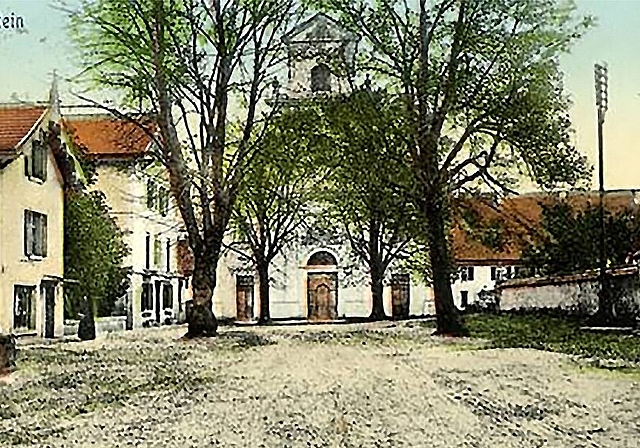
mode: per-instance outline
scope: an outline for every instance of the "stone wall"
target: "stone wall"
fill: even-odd
[[[105,334],[105,333],[125,331],[126,327],[126,316],[114,316],[108,317],[96,318],[95,323],[96,331],[96,335]],[[77,335],[79,322],[78,320],[66,320],[64,327],[64,335]]]
[[[500,302],[500,310],[544,308],[557,308],[591,314],[598,310],[598,293],[600,288],[597,272],[592,271],[577,275],[510,280],[499,284],[496,289]],[[614,313],[620,317],[625,316],[640,317],[640,275],[636,266],[632,267],[616,269],[608,271],[612,293],[614,300]]]

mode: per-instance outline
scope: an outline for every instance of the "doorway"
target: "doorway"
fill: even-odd
[[[56,283],[49,281],[41,281],[41,296],[44,300],[44,338],[53,338],[55,330],[55,312],[56,290]]]
[[[254,290],[255,279],[254,281],[254,276],[238,275],[236,278],[236,319],[241,322],[250,322],[253,318]]]
[[[410,276],[407,274],[396,274],[392,275],[391,282],[392,308],[392,318],[409,318],[410,302]]]
[[[336,271],[337,261],[335,257],[328,251],[323,250],[313,253],[307,263],[307,267],[311,268],[307,273],[307,316],[309,320],[320,321],[327,321],[336,319],[338,315],[338,276]]]

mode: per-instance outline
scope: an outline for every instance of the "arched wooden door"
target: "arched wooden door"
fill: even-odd
[[[307,272],[307,299],[308,319],[315,321],[329,321],[337,318],[338,314],[337,308],[338,304],[338,277],[336,272],[329,271],[334,270],[337,264],[335,257],[328,252],[324,251],[320,251],[313,254],[306,265],[315,269]],[[321,268],[326,267],[326,271]]]

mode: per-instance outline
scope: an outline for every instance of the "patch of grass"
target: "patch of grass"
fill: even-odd
[[[490,340],[493,348],[528,348],[565,353],[591,359],[623,361],[627,363],[640,364],[640,338],[632,335],[610,334],[600,334],[580,330],[581,323],[578,319],[570,318],[561,318],[542,315],[483,315],[478,314],[467,316],[465,320],[471,336]]]

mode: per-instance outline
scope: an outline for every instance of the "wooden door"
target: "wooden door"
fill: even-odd
[[[236,279],[236,304],[237,308],[236,319],[242,322],[247,322],[253,320],[254,285],[254,276],[244,276],[238,275]]]
[[[391,286],[392,302],[392,316],[395,318],[405,318],[409,317],[410,301],[410,279],[408,274],[397,274],[392,276]]]
[[[54,338],[55,322],[55,284],[51,282],[47,282],[43,281],[41,285],[41,294],[44,298],[45,309],[44,328],[44,338]]]
[[[320,320],[318,321],[332,320],[337,318],[337,289],[338,281],[336,273],[309,273],[307,281],[308,318],[311,320]]]

